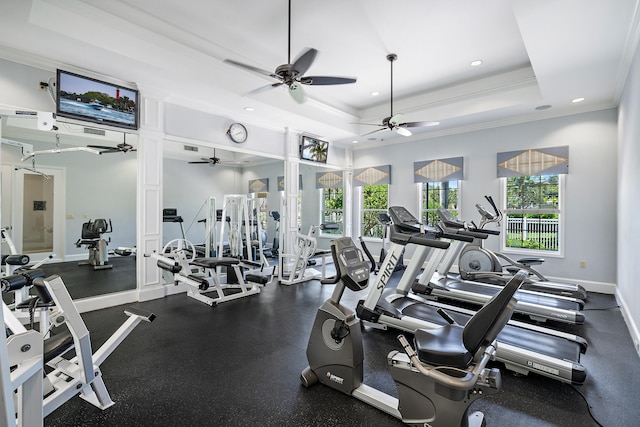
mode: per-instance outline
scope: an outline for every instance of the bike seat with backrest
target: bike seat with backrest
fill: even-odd
[[[419,359],[424,363],[436,366],[444,366],[463,369],[469,366],[479,352],[481,352],[492,343],[511,317],[517,301],[513,296],[526,277],[526,272],[521,271],[512,278],[499,293],[495,295],[477,312],[472,316],[464,327],[457,324],[449,324],[434,330],[419,329],[415,332],[414,339],[415,345]]]

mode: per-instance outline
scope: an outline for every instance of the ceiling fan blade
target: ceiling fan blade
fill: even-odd
[[[378,123],[377,124],[369,123],[353,122],[349,124],[362,125],[375,126],[379,126],[377,127],[384,126]]]
[[[369,135],[385,130],[385,128],[380,128],[375,130],[374,130],[366,133],[360,136],[365,136]]]
[[[304,103],[304,92],[301,85],[299,83],[295,82],[289,86],[289,92],[292,98],[298,103]]]
[[[423,121],[419,122],[412,122],[402,123],[401,126],[408,127],[425,127],[436,126],[440,124],[440,122],[436,121]]]
[[[209,161],[191,161],[187,163],[191,164],[203,164],[212,163]]]
[[[246,96],[250,96],[265,92],[277,87],[283,85],[283,82],[280,82],[268,85],[267,85],[253,90],[247,93]]]
[[[222,62],[233,65],[237,67],[242,68],[249,71],[274,78],[278,78],[279,77],[272,72],[265,70],[246,64],[232,60],[228,59],[226,59]]]
[[[317,50],[312,48],[308,48],[305,52],[300,55],[293,63],[291,67],[291,72],[295,72],[299,75],[303,75],[310,67],[314,61],[316,56],[318,52]]]
[[[118,151],[118,148],[116,147],[111,146],[93,145],[87,145],[87,147],[93,148],[101,150],[114,150]]]
[[[400,126],[397,126],[393,128],[397,133],[403,136],[411,136],[412,134],[409,130],[404,127]]]
[[[348,84],[355,83],[357,79],[356,78],[348,77],[324,76],[307,76],[300,79],[301,84],[314,85],[331,85]]]

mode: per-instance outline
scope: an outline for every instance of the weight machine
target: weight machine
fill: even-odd
[[[51,306],[48,325],[41,326],[41,332],[26,329],[4,302],[2,307],[5,327],[8,332],[7,340],[0,340],[0,382],[2,386],[2,394],[0,410],[0,422],[5,425],[29,426],[43,426],[43,419],[77,394],[86,401],[103,410],[114,404],[103,381],[100,366],[141,321],[153,322],[155,315],[132,307],[126,309],[127,319],[99,349],[93,354],[89,332],[60,277],[56,275],[45,278],[44,272],[40,269],[1,278],[0,285],[3,294],[31,286],[37,295],[32,298]],[[43,331],[66,325],[67,329],[43,341]],[[75,350],[75,356],[67,355],[71,349]],[[48,373],[44,376],[44,365],[48,366]],[[17,399],[17,406],[13,402],[14,392]]]
[[[292,285],[315,279],[319,280],[326,278],[326,270],[327,256],[331,255],[330,250],[317,250],[317,242],[316,235],[319,230],[334,230],[338,229],[338,224],[332,223],[328,223],[315,226],[312,225],[306,235],[297,232],[297,242],[294,253],[280,253],[278,267],[278,277],[281,284],[288,285]],[[309,267],[315,265],[315,260],[310,259],[315,256],[319,256],[321,263],[321,272]]]
[[[169,241],[160,254],[154,252],[146,255],[156,260],[159,268],[171,274],[175,285],[185,284],[188,296],[206,304],[212,306],[225,302],[260,293],[262,287],[269,283],[269,277],[252,272],[245,275],[244,271],[250,269],[254,270],[262,266],[258,263],[231,257],[195,258],[195,248],[191,242],[185,241]],[[227,271],[226,277],[227,282],[223,284],[219,270],[224,267]]]
[[[90,265],[94,270],[107,269],[111,269],[114,265],[109,264],[108,257],[109,255],[106,247],[110,241],[103,238],[103,234],[112,233],[112,224],[110,219],[94,219],[82,224],[81,238],[74,244],[79,248],[85,245],[89,252],[88,260],[79,262],[78,265]]]

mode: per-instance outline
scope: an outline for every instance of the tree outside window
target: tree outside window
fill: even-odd
[[[423,222],[428,225],[433,226],[439,223],[439,217],[437,213],[438,209],[443,208],[447,209],[453,216],[458,216],[459,212],[459,184],[457,180],[452,181],[436,182],[425,182],[421,184],[421,217]]]
[[[362,202],[361,225],[361,235],[364,237],[383,238],[384,234],[384,226],[378,222],[378,215],[381,213],[386,213],[388,208],[388,184],[380,184],[376,185],[371,185],[362,187]]]
[[[561,213],[560,188],[560,175],[546,175],[544,176],[518,176],[505,179],[506,192],[505,209],[506,230],[504,243],[507,248],[516,248],[558,252],[560,248],[560,217]]]
[[[343,234],[343,187],[337,188],[326,188],[322,189],[322,213],[323,211],[322,223],[335,223],[339,224],[339,228],[336,230],[324,230],[322,234],[335,234],[339,235]]]

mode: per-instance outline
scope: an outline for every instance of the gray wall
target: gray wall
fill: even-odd
[[[640,241],[640,222],[637,215],[640,210],[640,193],[637,188],[640,184],[640,124],[637,119],[640,112],[640,100],[638,96],[640,92],[640,52],[636,51],[619,107],[619,130],[618,153],[619,164],[617,180],[618,198],[618,227],[617,231],[618,241],[618,257],[617,261],[618,273],[618,296],[625,309],[623,312],[630,327],[636,349],[640,354],[640,288],[639,284],[640,272],[640,264],[638,260],[638,245]]]
[[[483,203],[483,195],[492,195],[497,202],[501,196],[501,186],[496,174],[496,153],[522,149],[568,145],[570,158],[563,211],[565,218],[565,252],[563,258],[546,257],[546,262],[541,268],[547,276],[574,280],[584,283],[613,284],[616,280],[616,191],[617,160],[616,156],[617,124],[616,110],[606,110],[583,114],[400,144],[390,147],[353,151],[354,168],[391,164],[392,183],[390,189],[390,205],[404,205],[417,215],[417,191],[413,179],[413,161],[464,156],[465,177],[461,186],[461,218],[478,220],[475,203]],[[501,248],[497,238],[487,241],[487,248],[497,251]],[[579,268],[579,260],[586,260],[586,268]]]

